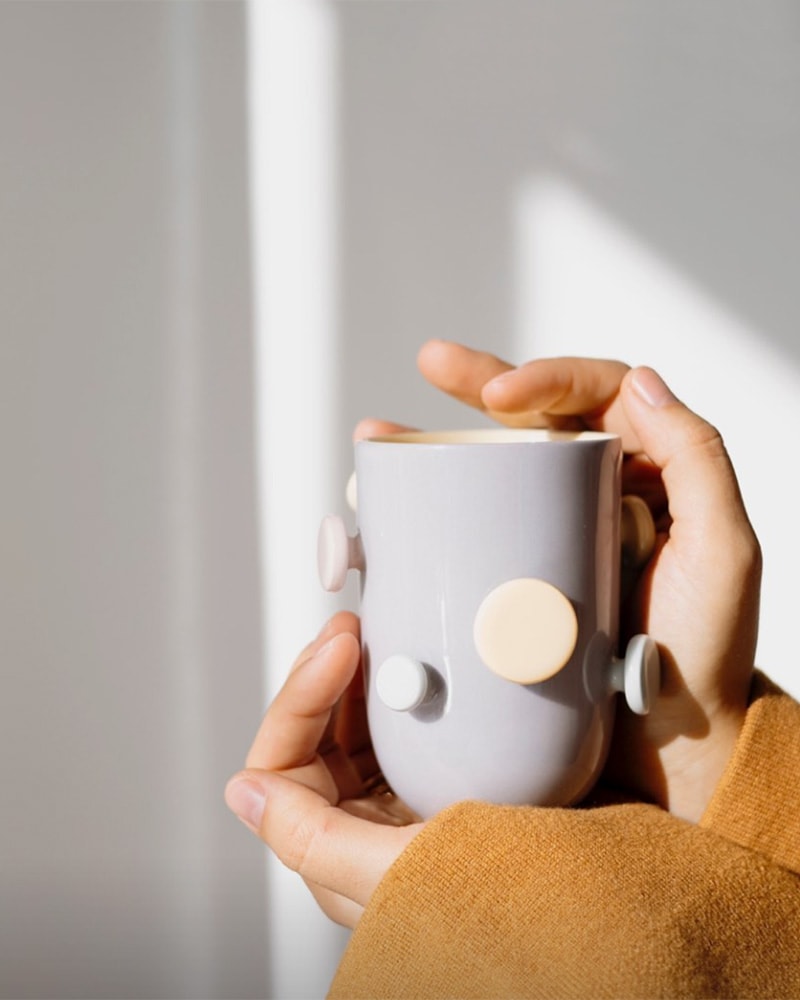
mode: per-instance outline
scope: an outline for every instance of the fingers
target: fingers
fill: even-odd
[[[628,425],[618,399],[619,387],[629,367],[619,361],[576,358],[549,358],[535,360],[504,373],[488,382],[482,390],[482,400],[488,411],[512,417],[521,424],[531,425],[540,415],[580,417],[584,426],[628,436],[626,451],[635,451],[637,442],[630,437]]]
[[[316,637],[303,648],[296,658],[290,669],[290,673],[295,670],[320,649],[333,636],[342,632],[349,632],[358,638],[360,631],[360,625],[358,617],[351,612],[343,611],[336,614],[325,623]]]
[[[386,421],[375,418],[364,418],[357,424],[353,433],[353,441],[356,442],[368,438],[381,436],[394,433],[399,433],[416,430],[409,426]]]
[[[273,770],[283,770],[305,766],[314,759],[328,727],[334,707],[347,689],[356,673],[360,658],[360,646],[356,635],[357,621],[353,615],[339,615],[301,655],[283,687],[270,706],[259,729],[247,758],[247,766]]]
[[[388,869],[421,828],[421,823],[403,827],[379,824],[359,818],[331,805],[316,792],[283,776],[250,770],[233,777],[226,790],[226,803],[248,827],[259,835],[285,865],[325,892],[336,894],[364,907]]]
[[[670,581],[670,590],[650,602],[648,630],[659,643],[667,642],[667,665],[672,657],[684,675],[672,674],[673,685],[689,684],[708,719],[721,718],[735,737],[744,709],[756,648],[761,569],[761,550],[744,507],[735,473],[718,430],[679,401],[653,370],[639,367],[625,378],[620,397],[647,454],[661,470],[668,503],[670,523],[668,544],[651,560],[659,579]],[[680,699],[674,698],[675,708],[680,711]],[[669,686],[669,669],[664,684]]]
[[[422,373],[433,385],[506,425],[522,427],[591,428],[618,434],[627,453],[639,450],[639,442],[633,434],[618,398],[619,386],[629,367],[619,361],[576,358],[552,358],[535,360],[516,368],[491,354],[475,351],[458,344],[439,340],[426,343],[418,354],[418,365]]]
[[[635,368],[623,379],[620,400],[645,453],[660,470],[668,506],[669,535],[658,546],[641,579],[631,611],[639,621],[638,631],[646,631],[659,645],[662,673],[660,694],[654,711],[645,718],[622,713],[617,720],[607,775],[640,795],[658,802],[677,815],[695,822],[700,818],[729,761],[743,724],[757,643],[761,558],[758,543],[747,516],[732,465],[717,428],[684,406],[651,368]]]
[[[309,882],[307,886],[323,913],[331,920],[347,928],[354,929],[364,911],[364,907],[339,894],[315,885]]]
[[[475,351],[462,345],[447,341],[433,340],[426,343],[419,352],[417,362],[420,371],[431,384],[459,400],[480,410],[485,410],[481,394],[485,384],[502,373],[511,370],[512,366],[488,353]]]
[[[646,454],[660,468],[667,495],[672,523],[671,538],[677,545],[691,540],[694,550],[704,556],[725,547],[726,536],[735,537],[738,544],[754,543],[755,539],[747,517],[734,470],[719,432],[709,423],[680,402],[651,368],[638,368],[626,376],[622,386],[621,401],[628,419]]]

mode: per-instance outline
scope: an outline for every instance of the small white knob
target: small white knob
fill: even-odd
[[[659,692],[661,676],[660,659],[656,643],[648,635],[640,634],[631,638],[627,646],[624,660],[615,660],[612,664],[610,675],[610,688],[615,691],[624,692],[628,707],[637,715],[648,715]]]
[[[327,515],[322,521],[319,532],[317,552],[319,576],[323,588],[328,591],[340,591],[344,585],[348,570],[352,568],[363,569],[363,555],[359,536],[349,537],[343,519],[336,515]]]
[[[386,659],[377,670],[375,681],[376,689],[379,698],[386,706],[395,711],[404,712],[411,711],[419,707],[425,700],[431,687],[428,672],[423,664],[409,656],[402,654],[395,654]]]

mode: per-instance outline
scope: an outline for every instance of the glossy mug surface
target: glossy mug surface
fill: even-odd
[[[320,532],[320,575],[328,590],[340,587],[349,568],[361,573],[360,606],[369,728],[377,757],[389,786],[423,818],[454,802],[469,798],[501,803],[563,805],[578,801],[595,782],[606,758],[614,720],[616,693],[623,690],[632,709],[646,713],[658,684],[658,656],[653,642],[643,636],[634,638],[624,659],[617,659],[622,512],[620,439],[607,433],[499,430],[465,432],[405,433],[360,441],[355,448],[357,494],[356,532],[349,536],[341,518],[327,517]],[[641,501],[633,520],[641,522]]]

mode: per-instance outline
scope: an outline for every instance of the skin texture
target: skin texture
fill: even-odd
[[[603,783],[644,801],[652,802],[693,823],[699,820],[730,757],[744,718],[756,646],[761,566],[760,549],[744,509],[735,474],[718,431],[682,404],[651,368],[633,369],[618,361],[570,358],[540,359],[515,367],[491,355],[442,340],[425,343],[418,357],[419,370],[432,385],[508,426],[604,430],[621,435],[625,454],[623,492],[636,493],[648,502],[657,526],[656,549],[626,599],[623,609],[622,644],[629,635],[644,631],[657,641],[662,661],[662,691],[650,715],[643,717],[620,711]],[[227,805],[291,868],[299,872],[329,917],[352,928],[390,865],[420,829],[421,823],[383,785],[370,750],[360,672],[357,617],[341,612],[298,657],[282,690],[269,708],[246,761],[246,769],[228,782]],[[379,420],[363,420],[355,432],[358,438],[402,428]]]

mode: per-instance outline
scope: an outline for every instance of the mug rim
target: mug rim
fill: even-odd
[[[418,431],[401,431],[368,437],[356,442],[357,445],[370,444],[395,444],[437,446],[464,446],[508,444],[512,445],[553,443],[570,444],[574,443],[618,440],[620,436],[610,432],[583,430],[575,431],[546,428],[507,428],[500,427],[450,430]]]

